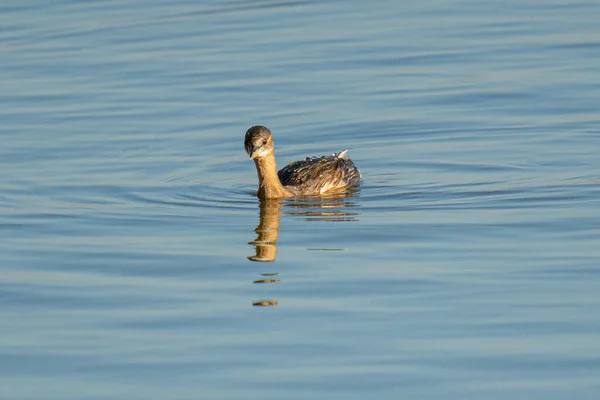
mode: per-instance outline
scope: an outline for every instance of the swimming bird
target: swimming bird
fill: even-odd
[[[244,146],[250,158],[254,160],[258,175],[259,185],[257,196],[262,199],[302,196],[319,196],[329,194],[340,194],[359,186],[362,175],[356,166],[347,155],[348,149],[328,156],[314,157],[308,157],[303,160],[290,163],[277,172],[273,137],[270,130],[264,126],[257,125],[248,129],[245,135]]]

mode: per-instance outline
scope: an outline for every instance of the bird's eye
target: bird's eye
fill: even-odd
[[[263,139],[262,144],[262,145],[266,145],[267,143],[267,139]]]

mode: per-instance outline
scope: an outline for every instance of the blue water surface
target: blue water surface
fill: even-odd
[[[0,398],[9,400],[150,399],[363,399],[367,398],[470,399],[596,399],[600,390],[600,111],[600,3],[589,1],[326,1],[37,1],[8,2],[0,6],[0,331]],[[267,204],[257,201],[257,175],[243,148],[243,134],[254,124],[268,125],[274,133],[279,163],[347,149],[365,177],[359,192],[345,198],[291,199]]]

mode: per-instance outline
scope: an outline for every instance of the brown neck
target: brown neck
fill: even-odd
[[[279,179],[274,155],[272,153],[264,157],[254,159],[258,175],[259,183],[258,197],[262,199],[267,198],[280,198],[289,196],[288,192],[282,185]]]

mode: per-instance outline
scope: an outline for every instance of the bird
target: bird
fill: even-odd
[[[359,186],[362,176],[358,168],[347,155],[348,148],[328,156],[308,157],[303,160],[291,162],[277,172],[272,132],[265,126],[257,125],[249,128],[245,134],[244,147],[250,159],[254,160],[258,176],[259,185],[257,196],[261,199],[284,198],[303,196],[319,196],[345,193]]]

